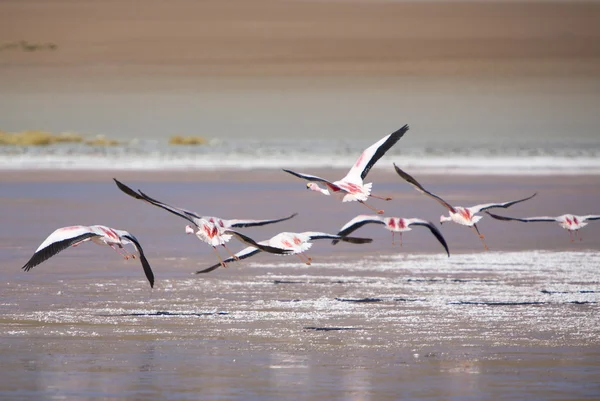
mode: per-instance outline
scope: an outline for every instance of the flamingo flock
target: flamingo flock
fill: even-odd
[[[201,241],[211,246],[219,262],[194,273],[207,273],[236,261],[240,261],[262,252],[278,255],[296,255],[303,264],[311,265],[313,258],[305,254],[317,239],[329,239],[333,246],[341,241],[353,244],[369,244],[373,239],[349,236],[355,231],[368,224],[382,225],[392,233],[392,245],[396,245],[394,235],[398,232],[400,239],[398,246],[402,246],[402,233],[411,231],[413,227],[423,227],[428,229],[450,258],[449,247],[440,230],[430,221],[421,218],[383,217],[385,211],[365,202],[370,198],[391,202],[391,197],[377,196],[371,193],[373,184],[364,182],[370,170],[409,130],[406,124],[394,132],[382,138],[364,150],[345,176],[341,180],[333,181],[313,175],[282,169],[287,173],[307,181],[306,188],[345,202],[357,201],[376,213],[375,215],[358,215],[343,225],[336,234],[314,231],[297,233],[284,231],[266,240],[257,241],[242,233],[238,229],[282,223],[296,217],[297,212],[288,216],[270,219],[227,219],[211,216],[205,216],[156,200],[140,190],[135,190],[114,178],[117,188],[126,195],[162,209],[187,221],[185,233],[194,235]],[[110,247],[126,260],[139,258],[151,289],[155,281],[154,274],[137,238],[128,232],[100,225],[85,226],[78,225],[58,228],[46,238],[22,268],[29,271],[62,251],[88,241]],[[539,217],[519,218],[496,215],[487,210],[497,208],[508,208],[516,204],[532,199],[536,194],[518,200],[481,204],[469,207],[454,206],[435,194],[427,190],[414,178],[393,163],[393,167],[400,177],[419,192],[436,201],[449,210],[449,216],[440,216],[440,224],[451,222],[470,227],[482,241],[485,251],[489,249],[476,224],[484,217],[476,214],[482,212],[497,220],[525,222],[557,222],[570,233],[571,241],[579,234],[579,230],[594,220],[600,220],[600,215],[577,215],[567,214],[556,217]],[[233,238],[247,246],[235,253],[226,245]],[[230,256],[223,259],[218,251],[218,247],[225,249]],[[123,245],[132,245],[137,255],[126,250]]]

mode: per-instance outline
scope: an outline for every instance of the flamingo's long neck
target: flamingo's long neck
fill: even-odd
[[[329,196],[330,194],[330,192],[326,189],[322,188],[317,184],[312,182],[308,188],[313,191],[319,192],[325,195]]]

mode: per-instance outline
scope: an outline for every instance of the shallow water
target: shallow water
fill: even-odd
[[[1,187],[0,265],[3,271],[0,287],[0,398],[8,400],[35,399],[175,399],[351,399],[355,400],[532,398],[537,399],[598,399],[600,392],[599,309],[600,285],[599,226],[593,222],[581,232],[584,239],[570,244],[567,233],[555,224],[523,225],[497,222],[485,217],[479,224],[492,251],[483,253],[480,240],[468,229],[444,224],[441,229],[453,254],[449,259],[427,229],[404,234],[402,247],[392,246],[389,232],[370,226],[356,233],[374,239],[374,243],[362,246],[316,242],[310,251],[314,264],[306,267],[297,258],[260,255],[199,277],[190,273],[217,262],[213,251],[182,231],[186,221],[121,194],[110,179],[57,175],[43,182],[6,180]],[[249,175],[225,173],[219,178],[200,175],[160,180],[151,175],[120,179],[158,199],[205,214],[234,218],[275,218],[298,212],[299,216],[287,222],[244,231],[259,241],[281,231],[335,231],[349,219],[368,210],[359,204],[343,204],[303,189],[304,184],[281,173]],[[540,190],[538,197],[510,209],[512,215],[526,215],[569,210],[591,213],[597,204],[597,178],[593,176],[528,178],[436,177],[423,177],[433,191],[460,203],[516,198]],[[74,224],[104,224],[132,232],[140,241],[156,275],[155,289],[150,289],[137,260],[124,261],[110,249],[89,244],[66,250],[28,273],[19,269],[54,228]],[[378,190],[395,198],[384,205],[389,215],[414,216],[435,220],[442,210],[393,176],[371,173]],[[243,246],[232,241],[229,246],[236,251]]]
[[[449,259],[436,255],[388,256],[336,261],[326,257],[309,268],[287,260],[268,264],[251,262],[207,275],[191,277],[179,268],[150,291],[141,277],[125,278],[103,269],[79,274],[87,258],[69,261],[81,269],[59,266],[52,270],[14,273],[2,285],[2,375],[0,395],[5,399],[280,399],[292,396],[301,399],[465,399],[532,398],[536,399],[597,398],[599,394],[600,355],[598,338],[600,289],[599,255],[595,252],[527,252],[460,254]],[[176,265],[190,263],[181,259]]]

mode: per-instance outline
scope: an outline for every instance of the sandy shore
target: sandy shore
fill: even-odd
[[[6,90],[77,88],[90,88],[115,90],[137,88],[186,89],[195,86],[193,77],[266,77],[283,76],[370,77],[401,76],[424,77],[472,77],[596,76],[600,70],[600,32],[597,22],[600,17],[600,4],[593,2],[447,2],[288,1],[268,0],[248,2],[239,0],[226,2],[181,0],[176,2],[148,1],[141,7],[134,1],[88,1],[81,3],[59,0],[47,1],[0,2],[0,36],[6,44],[26,42],[56,44],[56,50],[22,51],[20,45],[1,51],[0,68],[4,77],[2,88]]]

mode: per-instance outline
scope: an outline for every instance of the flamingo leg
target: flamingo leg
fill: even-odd
[[[478,228],[475,223],[474,225],[470,227],[473,229],[482,241],[483,244],[486,251],[490,250],[489,249],[484,240],[484,235],[483,235],[479,232]]]
[[[570,242],[574,242],[573,233],[573,231],[571,230],[569,230],[570,240]]]
[[[213,246],[213,248],[221,265],[225,268],[227,267],[227,266],[222,259],[219,254],[215,246]]]
[[[579,234],[579,230],[576,230],[576,234],[579,236],[579,240],[582,241],[582,237],[580,233]]]
[[[125,259],[128,260],[130,256],[131,255],[125,254],[127,253],[122,252],[120,248],[112,244],[110,244],[110,247],[118,253]]]
[[[384,210],[379,210],[371,206],[365,202],[363,201],[357,201],[360,203],[366,206],[377,213],[378,214],[383,214],[384,212]]]
[[[301,253],[297,253],[299,254],[296,254],[299,258],[304,263],[307,265],[311,265],[311,261],[312,259]],[[304,259],[305,257],[307,259]],[[303,257],[304,255],[304,258]]]
[[[392,231],[392,245],[395,245],[394,239],[395,235],[395,232]]]
[[[377,196],[372,194],[370,195],[369,196],[374,198],[383,200],[388,201],[392,200],[392,197],[385,197]]]
[[[238,256],[237,256],[233,253],[232,252],[225,244],[222,244],[222,245],[233,258],[238,261],[240,260]]]
[[[400,246],[401,248],[403,244],[402,243],[402,232],[399,233],[400,241]]]

